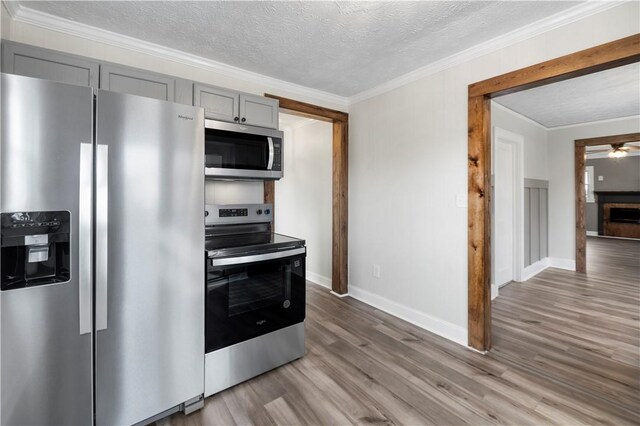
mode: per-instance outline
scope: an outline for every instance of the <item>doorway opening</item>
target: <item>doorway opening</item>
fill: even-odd
[[[281,112],[331,123],[332,127],[332,251],[331,262],[332,266],[331,285],[332,292],[341,297],[348,295],[348,123],[349,117],[347,113],[265,93],[266,97],[278,99]],[[275,211],[275,185],[273,181],[264,183],[264,202],[274,204]]]
[[[640,61],[640,33],[625,38],[544,62],[470,85],[468,89],[468,344],[473,348],[483,352],[491,349],[491,213],[490,180],[492,151],[491,146],[491,98],[622,66]]]

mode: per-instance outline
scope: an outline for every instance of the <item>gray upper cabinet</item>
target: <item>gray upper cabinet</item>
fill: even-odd
[[[2,72],[55,81],[81,86],[98,87],[99,69],[99,63],[85,58],[12,42],[2,41]]]
[[[216,120],[234,122],[238,122],[240,118],[239,115],[239,93],[221,88],[199,84],[194,84],[194,105],[203,107],[205,112],[205,117]]]
[[[218,87],[199,84],[194,84],[194,105],[203,107],[207,118],[223,121],[234,122],[263,127],[274,128],[278,129],[278,122],[279,104],[278,100],[263,97],[255,95],[241,93],[234,91]]]
[[[190,82],[165,75],[142,70],[109,64],[105,64],[100,66],[100,88],[106,90],[130,94],[174,102],[182,103],[192,105],[191,89],[192,85]]]
[[[254,95],[244,94],[240,94],[240,122],[257,126],[273,128],[278,128],[279,104],[279,100]]]

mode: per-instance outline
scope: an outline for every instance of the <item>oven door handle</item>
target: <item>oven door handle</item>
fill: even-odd
[[[271,137],[267,137],[268,145],[269,157],[268,161],[267,170],[272,170],[274,159],[274,145],[273,140]]]
[[[255,255],[217,259],[211,259],[211,266],[220,266],[235,265],[258,262],[283,258],[289,257],[306,253],[306,248],[303,247],[279,252],[275,252]]]

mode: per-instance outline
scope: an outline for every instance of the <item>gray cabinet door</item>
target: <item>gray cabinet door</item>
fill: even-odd
[[[17,43],[2,41],[2,72],[55,81],[81,86],[98,87],[99,63],[84,58]]]
[[[183,80],[174,77],[136,69],[108,64],[100,66],[100,88],[106,90],[158,99],[167,101],[183,103],[191,105],[191,84]]]
[[[198,84],[194,84],[194,105],[203,107],[205,111],[205,117],[216,120],[232,122],[239,122],[239,104],[240,96],[238,92],[233,91],[217,87]]]
[[[275,99],[267,98],[260,96],[245,94],[240,94],[240,119],[241,123],[258,126],[278,129],[279,101]]]

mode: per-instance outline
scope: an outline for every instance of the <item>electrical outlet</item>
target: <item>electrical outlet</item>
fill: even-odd
[[[380,278],[380,265],[374,264],[373,265],[373,277],[378,278]]]
[[[604,181],[604,176],[598,176],[598,181]]]

